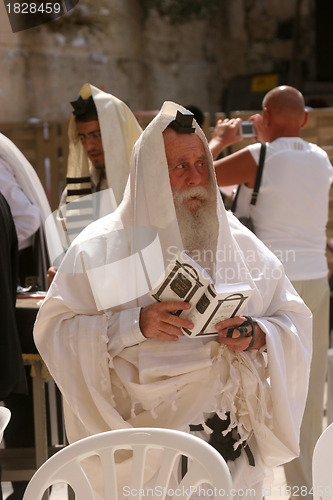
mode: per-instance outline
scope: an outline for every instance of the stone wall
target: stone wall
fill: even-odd
[[[172,25],[152,10],[146,18],[140,0],[80,0],[79,4],[69,14],[42,26],[13,34],[4,11],[4,5],[0,1],[0,55],[2,63],[0,74],[0,122],[11,121],[20,121],[36,118],[43,120],[65,120],[70,114],[69,102],[86,81],[112,93],[126,102],[133,110],[146,109],[159,109],[164,100],[173,100],[182,104],[195,104],[212,113],[221,109],[222,96],[230,81],[235,77],[275,71],[289,71],[293,61],[295,45],[291,29],[291,22],[295,16],[297,0],[224,0],[220,2],[220,9],[212,20],[196,20],[180,25]],[[300,18],[302,26],[296,59],[306,62],[309,78],[312,70],[313,48],[311,0],[302,0]]]

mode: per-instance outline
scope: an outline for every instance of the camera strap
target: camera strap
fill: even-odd
[[[250,203],[253,207],[256,203],[261,183],[262,176],[265,158],[266,152],[266,144],[265,142],[261,142],[261,146],[259,160],[256,177],[255,184],[252,195]],[[242,184],[240,184],[237,189],[236,195],[235,196],[231,207],[231,211],[234,213],[236,210],[238,196],[241,188]]]

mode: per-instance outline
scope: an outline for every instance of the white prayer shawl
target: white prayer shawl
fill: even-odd
[[[255,290],[244,313],[252,316],[266,333],[267,351],[232,352],[214,340],[181,338],[175,343],[134,337],[124,348],[112,349],[111,329],[124,330],[129,318],[136,318],[137,310],[153,302],[148,293],[174,252],[183,249],[171,192],[162,133],[181,107],[166,101],[159,114],[147,127],[135,146],[130,175],[122,203],[114,213],[94,223],[79,235],[67,253],[39,313],[34,332],[36,345],[64,396],[66,425],[69,440],[74,441],[95,433],[131,426],[170,427],[187,431],[189,424],[204,423],[205,413],[214,411],[223,417],[226,411],[230,412],[232,426],[237,425],[241,438],[247,440],[255,456],[256,467],[250,467],[243,455],[232,465],[234,487],[250,487],[262,480],[263,470],[291,460],[299,454],[299,431],[306,398],[311,354],[311,314],[290,284],[279,261],[260,241],[225,210],[216,186],[217,211],[220,229],[217,250],[215,283],[248,281]],[[210,162],[210,174],[214,177],[212,158],[203,131],[196,125],[196,132],[203,142]],[[125,473],[128,460],[122,464]]]
[[[67,169],[67,185],[62,195],[56,220],[65,250],[84,227],[95,220],[114,211],[121,202],[129,173],[131,153],[134,145],[142,130],[135,117],[127,105],[113,95],[104,92],[88,83],[81,88],[79,95],[85,100],[92,96],[96,107],[99,122],[104,153],[106,178],[100,182],[100,171],[94,167],[78,136],[77,127],[74,114],[70,119],[68,132],[69,138],[69,151]]]
[[[39,264],[40,270],[40,285],[46,290],[47,288],[46,275],[48,263],[52,256],[59,253],[61,246],[60,239],[53,220],[51,216],[51,209],[43,187],[35,170],[18,148],[6,137],[0,133],[0,156],[8,166],[16,179],[18,184],[26,196],[32,204],[38,207],[40,216],[40,243],[38,251],[40,256],[40,260]],[[45,234],[47,249],[45,246]],[[46,220],[48,226],[45,228]]]

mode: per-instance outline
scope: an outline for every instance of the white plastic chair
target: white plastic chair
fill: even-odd
[[[11,417],[11,413],[9,409],[3,406],[0,406],[0,443],[2,440],[4,431],[7,426],[9,422]]]
[[[313,489],[313,496],[314,500],[327,500],[333,498],[333,422],[325,429],[319,438],[315,446],[313,454],[312,463]]]
[[[114,500],[118,499],[116,471],[114,456],[115,450],[133,450],[131,474],[129,478],[124,497],[140,500],[144,486],[143,481],[146,452],[150,450],[162,450],[163,455],[154,486],[149,483],[149,488],[156,488],[156,498],[163,499],[168,498],[181,499],[189,499],[198,485],[209,484],[216,496],[209,498],[219,498],[231,493],[232,483],[230,473],[225,461],[213,447],[198,437],[180,431],[156,428],[132,428],[111,431],[91,436],[69,445],[52,456],[39,468],[30,481],[24,495],[23,500],[40,500],[47,488],[56,483],[68,483],[74,491],[76,500],[94,500],[95,498],[91,485],[80,464],[83,459],[95,455],[99,455],[103,472],[104,488],[103,500]],[[188,457],[188,471],[175,487],[171,488],[169,481],[173,471],[181,456]]]

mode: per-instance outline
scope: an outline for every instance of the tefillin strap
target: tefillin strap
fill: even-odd
[[[170,127],[172,127],[176,132],[181,133],[194,133],[195,131],[195,127],[193,126],[193,122],[194,114],[187,110],[181,110],[183,111],[178,110],[176,116],[176,118],[170,123]]]
[[[70,102],[73,108],[73,114],[76,116],[80,116],[86,114],[92,107],[95,108],[95,104],[91,95],[88,99],[83,99],[80,95],[77,99]]]

